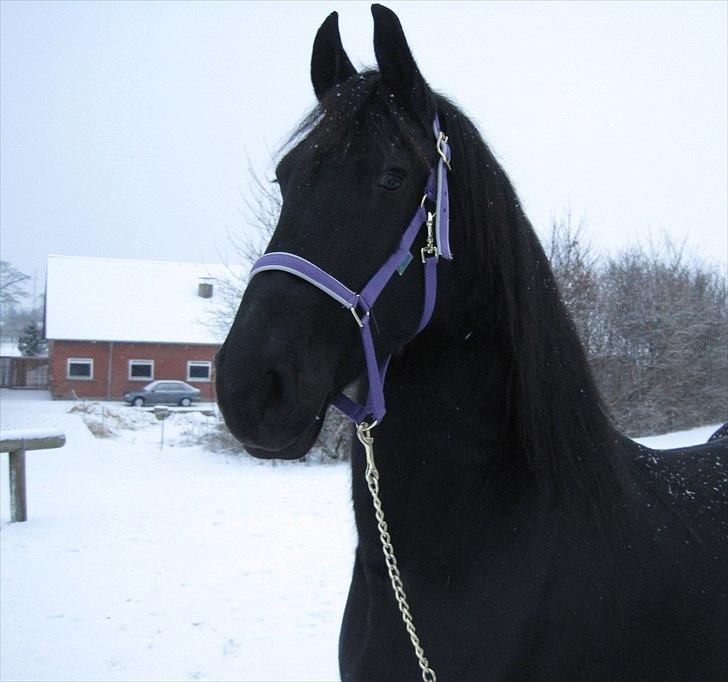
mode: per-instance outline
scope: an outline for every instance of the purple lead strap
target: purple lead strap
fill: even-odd
[[[384,383],[390,355],[378,362],[370,325],[370,311],[386,285],[406,258],[422,226],[426,224],[428,233],[426,246],[420,251],[424,269],[425,291],[422,316],[416,332],[420,332],[429,323],[436,301],[436,267],[439,254],[448,259],[452,259],[449,241],[449,199],[447,179],[451,152],[436,116],[433,127],[439,159],[429,174],[422,203],[411,220],[396,249],[359,293],[354,292],[337,279],[306,259],[288,252],[270,252],[258,259],[251,270],[250,277],[264,271],[275,270],[287,272],[312,284],[351,311],[360,329],[367,370],[368,384],[367,403],[362,406],[342,393],[332,400],[332,404],[355,423],[361,423],[370,416],[378,423],[385,415]],[[424,207],[425,199],[435,202],[435,215],[429,214]]]

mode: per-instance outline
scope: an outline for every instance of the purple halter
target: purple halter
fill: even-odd
[[[409,224],[397,248],[358,294],[337,279],[306,259],[288,252],[273,252],[265,254],[256,261],[250,273],[250,277],[267,270],[280,270],[301,278],[315,286],[350,310],[360,328],[368,375],[368,395],[366,404],[362,406],[343,394],[336,397],[331,403],[356,424],[360,423],[370,416],[377,422],[381,421],[386,411],[383,390],[387,367],[391,356],[387,356],[378,364],[370,327],[370,311],[383,289],[396,271],[402,272],[412,258],[410,249],[422,226],[426,224],[428,232],[426,246],[421,249],[421,260],[424,265],[425,291],[423,312],[416,334],[428,324],[434,309],[436,297],[436,266],[439,255],[449,260],[453,259],[449,242],[449,200],[447,176],[451,153],[436,116],[433,126],[436,148],[440,158],[429,174],[422,202]],[[435,202],[436,207],[434,216],[425,209],[426,199]]]

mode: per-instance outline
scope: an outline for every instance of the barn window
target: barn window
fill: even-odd
[[[194,382],[205,382],[210,381],[211,373],[211,362],[207,361],[189,361],[187,364],[187,380]]]
[[[129,371],[128,378],[132,381],[151,381],[154,377],[154,360],[129,360]]]
[[[93,380],[93,359],[85,358],[69,358],[67,361],[67,378],[75,380]]]

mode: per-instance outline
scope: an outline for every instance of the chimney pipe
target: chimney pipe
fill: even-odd
[[[198,296],[207,299],[212,298],[213,294],[213,278],[209,277],[200,277],[198,284]]]

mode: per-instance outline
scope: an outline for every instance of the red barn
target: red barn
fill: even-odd
[[[48,256],[46,307],[46,337],[49,343],[50,369],[49,383],[52,396],[58,398],[78,397],[85,398],[120,399],[125,392],[140,388],[152,380],[167,379],[185,381],[202,390],[202,400],[211,400],[214,395],[213,357],[223,340],[223,334],[216,330],[213,320],[222,306],[215,282],[225,278],[227,269],[219,265],[62,256]]]

